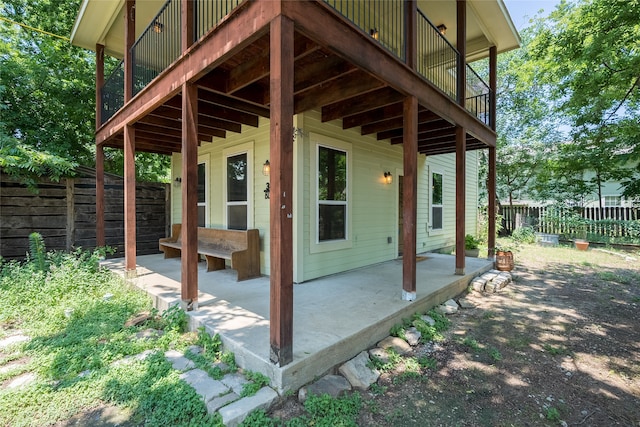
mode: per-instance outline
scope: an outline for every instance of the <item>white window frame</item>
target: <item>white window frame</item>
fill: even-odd
[[[198,156],[198,166],[204,163],[205,179],[205,202],[196,202],[198,207],[204,206],[204,226],[207,227],[210,223],[210,209],[209,211],[210,203],[210,181],[209,154]]]
[[[310,161],[310,207],[310,253],[318,253],[332,251],[350,248],[353,246],[352,239],[352,158],[352,144],[320,134],[310,133],[311,146]],[[318,173],[318,155],[320,146],[339,151],[345,152],[347,157],[347,167],[346,188],[347,198],[346,202],[339,202],[339,204],[346,204],[345,238],[339,240],[319,241],[319,232],[318,225],[320,201],[318,199],[319,190]]]
[[[603,195],[603,207],[622,207],[624,204],[624,200],[621,195]],[[614,205],[609,204],[608,201],[612,198],[617,198],[618,204]]]
[[[247,199],[246,203],[247,209],[247,229],[252,229],[254,226],[254,216],[253,212],[254,198],[254,142],[247,143],[231,147],[223,150],[222,163],[222,186],[224,207],[223,210],[223,222],[225,227],[228,228],[228,207],[232,205],[244,205],[246,202],[229,202],[227,191],[227,164],[228,158],[246,153],[247,159]]]
[[[445,176],[444,172],[440,169],[436,168],[430,168],[429,171],[428,181],[429,189],[429,236],[440,235],[444,233],[445,208],[444,193],[445,181]],[[433,188],[433,175],[438,173],[442,178],[442,204],[436,206],[433,202],[433,197],[434,193]],[[440,207],[442,210],[442,228],[437,229],[433,227],[433,207]]]

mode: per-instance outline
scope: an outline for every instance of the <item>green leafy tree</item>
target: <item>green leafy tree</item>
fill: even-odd
[[[538,20],[538,32],[530,44],[531,60],[525,64],[525,75],[530,79],[535,76],[551,88],[550,96],[556,101],[556,112],[567,118],[572,130],[572,145],[565,147],[558,161],[566,170],[575,174],[593,170],[595,178],[586,182],[586,186],[598,193],[604,181],[613,179],[625,182],[625,196],[640,196],[640,187],[634,177],[640,170],[636,163],[636,170],[620,167],[626,162],[640,157],[640,42],[640,0],[584,0],[571,2],[563,0],[546,20]]]
[[[68,1],[48,0],[4,0],[0,6],[0,45],[0,165],[5,171],[21,178],[28,184],[34,184],[37,177],[46,176],[54,179],[69,175],[76,164],[93,167],[95,163],[95,57],[93,53],[71,45],[67,37],[71,32],[81,2],[77,0]],[[140,152],[136,157],[136,172],[138,180],[167,181],[170,157]],[[123,150],[105,150],[105,167],[107,171],[123,175]]]

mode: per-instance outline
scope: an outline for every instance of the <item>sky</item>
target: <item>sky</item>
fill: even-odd
[[[552,11],[559,2],[559,0],[503,0],[511,16],[513,22],[517,29],[519,30],[529,25],[529,19],[537,15],[541,8],[545,11],[540,16],[546,16]]]

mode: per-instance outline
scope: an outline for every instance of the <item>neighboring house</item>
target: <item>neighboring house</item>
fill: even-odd
[[[103,169],[103,147],[124,148],[126,177],[130,191],[126,195],[127,269],[135,270],[134,153],[141,150],[172,155],[172,222],[182,224],[182,298],[185,304],[197,304],[197,278],[196,227],[258,228],[261,236],[261,272],[271,279],[271,361],[283,365],[291,360],[292,284],[396,258],[403,252],[402,296],[409,301],[416,297],[416,252],[456,247],[456,274],[464,273],[464,235],[476,232],[477,188],[477,150],[489,148],[489,194],[495,195],[495,74],[498,53],[519,47],[519,38],[502,0],[394,1],[289,1],[269,0],[183,1],[84,0],[72,36],[73,44],[97,51],[97,170]],[[482,81],[465,62],[489,57],[490,85]],[[123,59],[109,76],[104,75],[104,54]],[[97,237],[101,239],[104,218],[97,217]],[[488,243],[492,255],[494,239]]]

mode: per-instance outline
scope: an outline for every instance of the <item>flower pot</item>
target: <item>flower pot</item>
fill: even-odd
[[[511,271],[514,267],[514,259],[512,251],[496,251],[496,258],[495,265],[497,270],[502,271]]]
[[[477,248],[475,249],[465,249],[465,256],[468,257],[478,257],[479,255],[479,249]]]
[[[584,240],[578,240],[578,239],[574,241],[575,248],[579,250],[584,251],[588,250],[589,244],[589,242]]]

